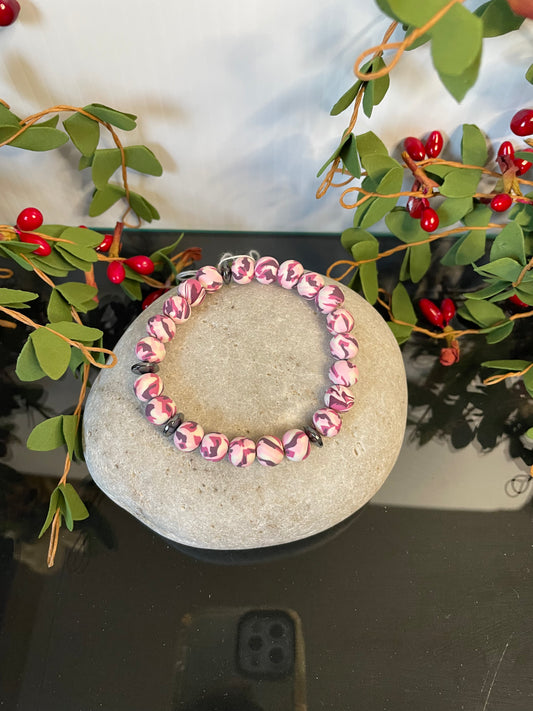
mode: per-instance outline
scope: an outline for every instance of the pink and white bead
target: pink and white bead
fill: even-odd
[[[333,385],[325,391],[324,400],[326,406],[338,412],[346,412],[354,405],[354,397],[352,392],[347,387],[340,385]]]
[[[177,323],[184,323],[190,316],[191,312],[191,308],[188,301],[182,296],[178,295],[174,295],[165,300],[163,307],[163,313]]]
[[[308,300],[314,300],[319,291],[321,290],[325,283],[323,277],[319,274],[315,272],[306,272],[300,278],[296,287],[299,295]]]
[[[326,314],[330,313],[342,306],[344,302],[344,295],[340,287],[336,285],[325,285],[318,293],[315,300],[317,307],[321,313]]]
[[[204,436],[204,430],[198,423],[191,421],[185,421],[179,426],[174,434],[174,444],[179,451],[187,452],[191,452],[198,448]]]
[[[292,260],[287,260],[280,265],[277,276],[277,281],[282,288],[289,289],[295,288],[304,272],[304,267],[298,261]]]
[[[168,342],[175,336],[176,330],[176,326],[173,320],[168,316],[157,314],[149,319],[146,326],[146,330],[149,335],[164,343]]]
[[[204,459],[208,461],[219,462],[226,456],[229,446],[229,440],[224,434],[218,433],[209,433],[204,435],[200,444],[200,453]]]
[[[342,308],[340,309],[336,309],[326,315],[326,327],[328,331],[334,335],[341,333],[342,334],[348,334],[354,329],[354,319],[352,315],[348,310]]]
[[[312,419],[314,428],[322,435],[326,437],[332,437],[338,434],[342,425],[342,420],[338,412],[330,408],[321,408],[314,413]]]
[[[164,344],[159,340],[151,336],[147,336],[139,340],[136,346],[135,350],[137,358],[142,361],[152,363],[160,363],[165,357],[166,352]]]
[[[358,368],[355,364],[348,360],[337,360],[330,368],[328,374],[329,380],[334,384],[346,386],[348,387],[354,385],[358,380]]]
[[[145,410],[146,419],[154,425],[163,425],[175,415],[177,411],[174,401],[169,397],[163,395],[159,395],[151,399],[147,404]]]
[[[261,284],[268,285],[276,282],[279,268],[279,263],[274,257],[262,257],[255,263],[255,279]]]
[[[163,391],[163,381],[156,373],[146,373],[137,378],[134,383],[133,387],[135,395],[139,401],[146,403],[157,396],[161,395]]]
[[[207,292],[211,293],[219,290],[224,285],[223,278],[219,271],[213,266],[205,266],[196,271],[196,278]]]
[[[331,355],[338,360],[347,360],[356,356],[359,350],[357,341],[354,337],[344,334],[338,334],[332,338],[329,345]]]
[[[284,457],[284,450],[282,441],[276,437],[268,435],[262,437],[257,441],[256,448],[256,456],[257,460],[261,465],[271,467],[280,464]]]
[[[291,461],[298,462],[305,460],[309,456],[310,450],[310,440],[303,430],[297,429],[291,429],[284,433],[282,437],[282,441],[286,457]]]
[[[256,446],[254,441],[245,437],[236,437],[229,443],[228,452],[228,458],[231,464],[237,467],[242,467],[242,468],[250,466],[256,458]]]
[[[199,280],[195,278],[190,278],[179,284],[177,290],[178,294],[187,300],[191,307],[200,305],[204,300],[206,295],[206,291]]]
[[[238,257],[234,259],[231,265],[231,271],[234,283],[242,285],[250,283],[254,277],[255,269],[255,260],[250,257],[245,256],[241,257]]]

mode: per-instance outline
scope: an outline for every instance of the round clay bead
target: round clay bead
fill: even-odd
[[[214,292],[222,288],[224,282],[221,273],[213,266],[205,266],[196,271],[196,277],[207,293],[208,292]]]
[[[278,283],[285,289],[290,289],[295,288],[304,272],[304,267],[298,261],[292,260],[286,260],[279,267],[277,278]]]
[[[138,358],[143,361],[151,363],[156,363],[160,362],[164,359],[166,352],[165,347],[161,341],[150,336],[140,339],[136,345],[135,351]]]
[[[284,450],[282,441],[278,438],[273,436],[263,436],[257,441],[256,448],[256,454],[257,460],[261,465],[270,467],[280,464],[284,456]]]
[[[335,285],[325,285],[318,293],[316,297],[316,303],[317,307],[322,313],[327,314],[339,308],[344,302],[344,295],[340,287]]]
[[[255,277],[258,282],[262,284],[271,284],[276,282],[279,268],[279,263],[275,258],[266,256],[259,259],[255,265]]]
[[[322,435],[326,437],[332,437],[338,434],[342,425],[342,420],[339,414],[335,410],[328,408],[321,408],[314,413],[312,419],[315,429]]]
[[[163,395],[159,395],[151,399],[147,404],[145,410],[146,419],[154,425],[163,425],[176,414],[177,410],[175,403],[171,398]]]
[[[310,300],[314,300],[319,291],[321,290],[325,283],[323,277],[319,274],[315,272],[306,272],[300,278],[297,285],[297,292],[304,298]]]
[[[228,453],[228,459],[235,467],[247,467],[252,464],[256,457],[256,446],[254,441],[248,438],[243,437],[234,438],[229,444]]]
[[[146,373],[136,379],[133,386],[134,392],[138,400],[145,403],[162,393],[163,389],[163,381],[156,373]]]
[[[326,390],[324,397],[324,401],[327,407],[339,412],[346,412],[354,405],[354,397],[351,391],[346,387],[342,385],[334,385]]]
[[[356,356],[359,350],[357,341],[354,337],[344,334],[338,334],[330,340],[330,352],[333,357],[339,360],[345,360],[350,359]]]
[[[201,304],[205,298],[206,294],[206,290],[205,289],[197,278],[190,278],[180,283],[177,290],[179,295],[185,298],[191,306],[197,306]]]
[[[164,343],[169,342],[174,336],[176,332],[176,326],[173,320],[168,316],[157,314],[148,320],[146,328],[148,334],[153,337]]]
[[[236,284],[247,284],[251,282],[254,276],[255,266],[255,260],[250,257],[244,256],[242,257],[238,257],[234,259],[231,265],[231,271],[233,279]]]
[[[229,440],[224,434],[218,433],[210,433],[203,436],[200,446],[200,453],[205,460],[217,462],[221,461],[227,453],[229,445]]]
[[[326,327],[328,331],[334,335],[339,333],[346,334],[351,332],[354,326],[354,319],[351,313],[347,310],[342,308],[343,309],[337,309],[326,315]]]
[[[184,421],[177,429],[174,435],[174,444],[176,448],[184,452],[191,452],[198,448],[204,435],[204,430],[198,423],[191,421]]]
[[[190,316],[191,312],[191,308],[187,300],[183,296],[177,295],[169,297],[164,303],[163,308],[163,313],[178,323],[184,323]]]
[[[286,457],[291,461],[298,462],[305,460],[309,456],[310,450],[310,440],[303,430],[297,429],[291,429],[284,433],[282,437],[282,440]]]
[[[345,386],[351,386],[358,382],[358,366],[348,360],[338,360],[329,368],[328,377],[332,383]]]

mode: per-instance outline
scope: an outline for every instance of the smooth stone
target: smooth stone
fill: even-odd
[[[352,388],[356,404],[342,416],[342,429],[336,437],[325,439],[323,448],[313,446],[307,460],[297,463],[284,459],[278,466],[264,467],[257,461],[247,468],[236,468],[226,459],[219,463],[205,461],[198,452],[178,452],[173,443],[143,417],[144,408],[133,394],[135,345],[145,333],[147,319],[160,312],[168,293],[142,312],[116,345],[117,365],[100,373],[89,394],[84,417],[85,456],[89,470],[98,486],[114,501],[162,536],[189,546],[214,549],[246,549],[283,544],[316,534],[344,520],[369,501],[385,481],[395,462],[402,443],[406,423],[407,393],[403,359],[392,332],[376,310],[357,294],[343,287],[346,308],[354,314],[359,351],[354,361],[359,369],[359,382]],[[247,285],[228,285],[205,299],[187,322],[178,325],[176,338],[167,346],[167,356],[159,366],[165,394],[171,397],[188,420],[198,422],[206,432],[223,432],[230,438],[249,437],[255,441],[266,434],[280,437],[289,429],[312,425],[312,415],[322,405],[332,361],[325,316],[295,291],[253,282]]]

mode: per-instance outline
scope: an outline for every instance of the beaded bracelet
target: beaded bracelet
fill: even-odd
[[[250,256],[229,256],[221,259],[217,267],[205,266],[178,285],[177,294],[166,299],[161,313],[148,319],[146,328],[148,335],[137,342],[135,350],[139,362],[131,367],[138,376],[133,385],[135,395],[145,406],[145,416],[150,423],[161,427],[164,435],[173,437],[174,446],[182,452],[191,452],[198,449],[205,460],[219,462],[227,456],[232,465],[245,468],[256,460],[263,466],[275,466],[285,458],[294,462],[303,461],[309,456],[311,442],[322,448],[322,436],[329,438],[338,434],[342,423],[340,413],[348,411],[355,401],[349,387],[358,381],[358,368],[351,360],[358,352],[358,341],[350,334],[354,325],[353,315],[343,307],[344,297],[341,289],[335,285],[326,285],[322,276],[314,272],[307,272],[299,262],[290,259],[280,264],[273,257],[262,257],[256,261]],[[230,441],[224,434],[217,432],[205,433],[201,425],[192,420],[186,420],[171,398],[163,394],[163,381],[157,373],[166,353],[166,344],[171,342],[179,326],[189,319],[194,308],[200,305],[208,294],[218,291],[225,284],[233,283],[241,285],[250,283],[254,279],[261,284],[268,285],[278,283],[283,289],[294,289],[307,301],[315,304],[318,310],[326,316],[326,328],[331,335],[330,352],[335,361],[329,370],[328,377],[332,384],[325,392],[324,399],[325,407],[317,409],[312,418],[312,426],[287,430],[280,438],[270,435],[263,436],[256,443],[251,438],[238,436]]]

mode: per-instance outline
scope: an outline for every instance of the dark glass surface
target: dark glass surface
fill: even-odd
[[[490,348],[473,340],[464,343],[461,364],[445,369],[438,364],[438,345],[417,339],[404,349],[410,395],[409,423],[404,446],[388,482],[368,505],[338,526],[315,537],[286,546],[238,553],[197,550],[167,542],[114,504],[96,488],[81,465],[73,469],[74,481],[91,514],[70,533],[63,530],[55,568],[46,569],[47,537],[39,541],[36,536],[46,514],[48,497],[62,471],[62,454],[27,453],[22,442],[41,412],[55,414],[75,404],[78,385],[70,376],[58,383],[19,384],[12,370],[25,332],[2,332],[0,540],[0,709],[27,711],[157,710],[210,711],[319,711],[426,711],[530,711],[533,707],[533,521],[528,472],[533,456],[523,432],[533,424],[532,404],[518,381],[487,388],[480,385],[478,363],[491,357],[531,357],[531,337],[524,327],[509,341]],[[281,259],[296,257],[308,268],[323,271],[333,260],[347,258],[336,237],[320,235],[252,235],[187,233],[183,245],[204,248],[203,263],[212,263],[223,250],[238,253],[253,248]],[[112,289],[93,318],[105,322],[110,348],[140,307],[118,299]],[[438,269],[419,285],[418,295],[455,295],[468,286],[468,273],[442,277]],[[155,232],[132,235],[133,248],[167,242],[170,236]]]

